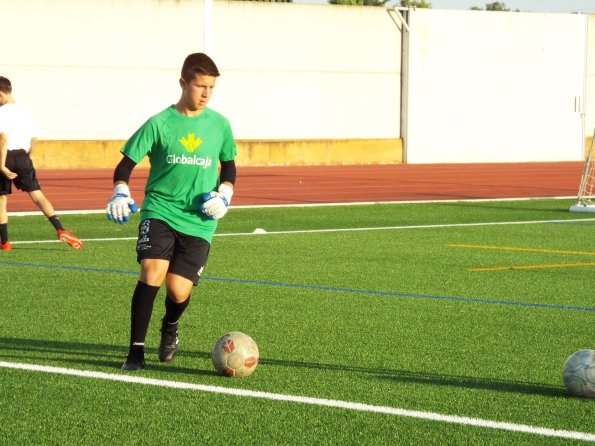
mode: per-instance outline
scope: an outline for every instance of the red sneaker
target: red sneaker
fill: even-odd
[[[12,249],[11,245],[9,241],[8,241],[4,243],[5,244],[0,243],[0,250],[6,251],[10,251]]]
[[[59,240],[60,240],[67,243],[75,250],[80,250],[83,246],[83,244],[81,240],[75,236],[69,231],[62,230],[58,230],[57,233]]]

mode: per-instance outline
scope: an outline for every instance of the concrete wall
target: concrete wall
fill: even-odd
[[[181,62],[188,53],[202,49],[203,43],[201,29],[202,7],[193,1],[110,0],[1,0],[2,18],[0,46],[0,73],[12,79],[16,100],[25,103],[32,109],[42,128],[41,140],[105,140],[124,139],[152,113],[175,101],[180,92],[177,82]]]
[[[223,110],[233,122],[234,131],[239,139],[323,139],[398,138],[400,133],[399,125],[400,87],[400,34],[384,8],[244,2],[218,2],[214,2],[214,55],[225,71],[212,105]]]
[[[282,165],[392,163],[403,162],[403,136],[407,136],[408,162],[422,162],[574,160],[581,156],[580,149],[566,147],[566,135],[552,133],[559,122],[547,112],[560,110],[560,104],[544,101],[522,113],[513,105],[505,119],[492,108],[494,100],[502,109],[501,90],[492,90],[502,71],[510,80],[520,64],[522,83],[507,84],[513,95],[530,90],[535,98],[559,97],[557,85],[540,80],[559,64],[569,71],[557,70],[554,78],[585,76],[586,99],[580,91],[586,124],[576,140],[586,145],[595,125],[595,16],[588,17],[589,35],[585,35],[585,16],[554,14],[500,13],[464,11],[422,10],[412,11],[413,61],[407,107],[409,128],[401,129],[401,30],[384,8],[256,2],[214,1],[210,34],[205,38],[205,5],[199,0],[0,0],[3,22],[0,43],[0,73],[12,79],[17,100],[31,108],[43,128],[36,156],[39,167],[111,167],[119,158],[118,148],[145,119],[179,99],[178,76],[182,59],[190,52],[209,50],[222,70],[211,105],[230,118],[240,151],[238,161],[246,165]],[[589,62],[577,61],[576,54],[581,49]],[[463,83],[454,72],[460,69],[467,77]],[[535,51],[532,64],[525,59],[527,52]],[[443,150],[430,156],[435,145]],[[480,77],[471,80],[469,72]]]
[[[581,111],[578,105],[584,96],[586,40],[586,16],[566,14],[506,13],[474,11],[438,11],[419,9],[411,12],[410,18],[406,160],[411,163],[457,162],[513,162],[583,160],[584,136]]]

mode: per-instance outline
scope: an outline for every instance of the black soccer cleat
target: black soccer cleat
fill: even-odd
[[[178,351],[178,339],[177,324],[169,324],[164,321],[162,323],[160,344],[158,348],[158,355],[160,362],[168,362],[173,360]]]
[[[128,355],[128,356],[125,362],[120,369],[127,371],[137,371],[145,368],[145,364],[144,357],[139,356],[135,355]]]

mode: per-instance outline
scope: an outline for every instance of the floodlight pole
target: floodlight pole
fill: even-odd
[[[410,43],[410,28],[409,24],[410,16],[410,11],[416,8],[395,7],[387,8],[388,14],[399,29],[401,33],[401,72],[400,117],[400,136],[402,140],[403,150],[402,162],[406,164],[408,161],[408,126],[409,90],[409,65],[410,53],[409,49]]]

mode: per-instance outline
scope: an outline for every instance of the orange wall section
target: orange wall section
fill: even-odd
[[[403,146],[401,139],[358,139],[334,140],[236,140],[238,150],[237,163],[243,166],[283,166],[385,164],[400,164],[403,160]],[[113,168],[121,159],[120,149],[125,141],[51,141],[38,141],[31,155],[37,169],[70,169]],[[139,167],[149,167],[148,159],[140,162]]]

